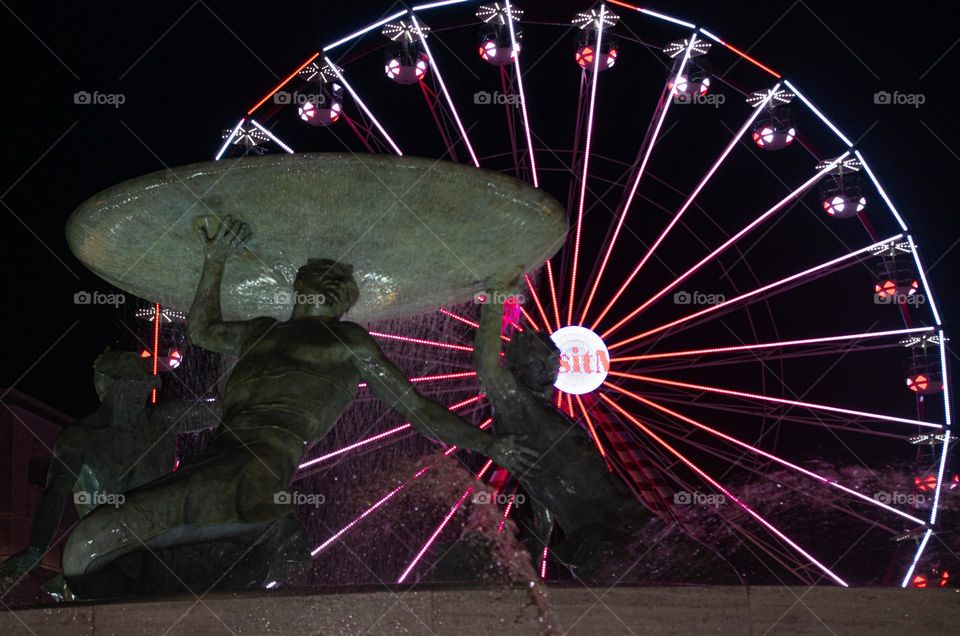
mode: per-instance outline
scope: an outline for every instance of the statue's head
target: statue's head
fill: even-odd
[[[119,351],[114,351],[107,349],[94,361],[94,382],[97,393],[101,401],[109,397],[128,398],[142,403],[154,388],[159,387],[159,378],[151,374],[150,359],[145,359],[133,352]]]
[[[354,278],[352,265],[328,259],[309,259],[306,264],[299,268],[294,283],[295,296],[294,301],[295,305],[310,305],[309,315],[321,315],[340,318],[355,304],[359,297],[359,288]]]
[[[523,386],[540,395],[547,401],[551,398],[559,370],[560,351],[548,334],[528,329],[522,332],[514,333],[505,348],[506,367]]]

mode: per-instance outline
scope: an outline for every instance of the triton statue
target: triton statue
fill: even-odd
[[[63,553],[63,572],[69,586],[83,596],[96,593],[96,573],[127,553],[267,534],[276,522],[293,517],[293,505],[276,497],[285,490],[308,449],[329,431],[354,396],[361,381],[408,419],[415,429],[436,440],[485,454],[501,465],[520,475],[531,466],[535,453],[517,443],[511,435],[494,435],[481,431],[417,392],[399,369],[387,359],[371,336],[360,325],[340,319],[358,299],[359,291],[349,265],[329,260],[311,259],[296,272],[292,316],[284,321],[268,318],[226,322],[221,318],[220,288],[227,258],[242,253],[251,234],[248,224],[227,217],[211,233],[200,227],[204,248],[203,270],[187,323],[193,343],[218,352],[240,356],[225,386],[222,400],[223,420],[209,448],[197,461],[162,479],[127,494],[124,506],[100,508],[84,518],[68,539]]]

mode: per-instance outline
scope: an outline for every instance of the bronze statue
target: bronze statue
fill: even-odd
[[[486,455],[516,473],[530,466],[534,454],[507,435],[494,436],[480,430],[418,393],[398,368],[387,359],[371,336],[360,325],[340,319],[359,298],[351,266],[329,260],[311,259],[298,270],[294,285],[292,316],[284,322],[269,318],[225,322],[221,317],[220,290],[227,258],[242,253],[252,232],[245,223],[226,217],[210,237],[203,228],[204,260],[200,282],[189,314],[188,329],[192,342],[211,350],[240,356],[225,386],[222,401],[223,421],[204,456],[174,474],[127,494],[124,506],[98,509],[84,519],[70,536],[64,549],[63,569],[69,585],[79,583],[125,554],[207,541],[220,541],[268,530],[272,523],[292,516],[293,504],[277,500],[277,493],[285,490],[308,449],[328,432],[354,396],[360,381],[365,381],[378,397],[408,418],[413,427],[432,438]]]
[[[137,353],[107,350],[94,362],[94,384],[101,403],[99,408],[62,432],[55,443],[45,488],[33,514],[29,546],[0,564],[0,575],[13,576],[25,574],[37,566],[49,548],[59,526],[66,497],[73,491],[77,512],[82,518],[99,505],[119,503],[126,492],[157,479],[173,469],[176,434],[212,428],[219,418],[219,404],[203,405],[178,401],[162,402],[153,407],[146,406],[149,395],[159,384],[159,378],[152,375],[143,360]]]
[[[550,549],[562,561],[586,573],[620,550],[652,515],[607,468],[585,431],[550,402],[559,369],[559,351],[547,333],[529,329],[512,334],[501,363],[501,325],[504,301],[516,286],[515,281],[504,284],[494,284],[499,291],[487,294],[489,302],[483,305],[474,347],[474,360],[480,382],[492,406],[496,434],[513,436],[538,453],[540,457],[531,468],[513,473],[531,499],[535,513],[533,533],[540,546],[548,545],[555,524],[563,530],[565,540]]]

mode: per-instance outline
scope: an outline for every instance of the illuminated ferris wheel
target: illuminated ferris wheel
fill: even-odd
[[[526,276],[523,302],[507,306],[506,328],[549,332],[563,353],[554,403],[583,427],[610,468],[662,519],[690,525],[689,502],[704,493],[720,495],[729,505],[715,507],[765,558],[807,583],[879,581],[884,570],[904,588],[920,577],[937,533],[943,495],[955,484],[946,472],[952,435],[944,327],[918,251],[918,242],[862,152],[795,84],[702,26],[616,0],[567,16],[526,13],[509,1],[486,3],[446,0],[406,8],[324,45],[278,83],[225,131],[215,159],[252,153],[333,150],[432,156],[514,175],[554,194],[568,208],[568,240],[540,272]],[[411,344],[448,367],[412,378],[424,392],[447,400],[453,412],[481,412],[485,405],[469,361],[477,307],[438,307],[440,318],[467,330],[459,339],[372,330],[381,341]],[[790,525],[749,498],[750,486],[787,472],[809,483],[789,496],[839,526],[887,535],[890,549],[849,566],[854,540],[815,549],[794,538]],[[909,484],[876,491],[844,482],[823,467],[823,458],[867,466],[903,459],[913,470]],[[406,422],[315,455],[300,468],[307,472],[337,458],[384,447],[412,431]],[[430,475],[426,466],[316,545],[314,557],[368,522],[411,484]],[[469,496],[467,489],[415,551],[396,580],[405,582]],[[497,470],[487,460],[475,476],[489,479]],[[546,574],[550,546],[544,547],[540,572]],[[517,488],[501,477],[497,488]]]

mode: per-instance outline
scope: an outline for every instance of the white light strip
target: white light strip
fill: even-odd
[[[354,100],[365,114],[369,117],[385,139],[393,149],[397,155],[402,156],[402,152],[384,128],[355,91],[340,71],[332,62],[328,57],[324,56],[324,60],[327,65],[335,74],[338,79],[344,86]]]
[[[723,41],[717,36],[700,26],[699,31],[706,36],[719,44],[723,44]]]
[[[941,329],[939,333],[940,345],[941,376],[943,383],[943,389],[946,427],[951,427],[952,423],[950,394],[950,385],[948,375],[948,370],[946,350],[946,333]]]
[[[696,29],[696,25],[685,21],[681,20],[659,13],[647,9],[639,8],[639,11],[644,14],[692,29]]]
[[[855,150],[854,152],[863,167],[897,221],[903,231],[907,232],[908,228],[894,205],[882,187],[861,153]]]
[[[293,149],[288,146],[279,139],[268,130],[261,125],[255,120],[251,118],[250,122],[256,127],[260,130],[284,150],[290,154],[294,154]]]
[[[928,529],[925,533],[912,562],[901,584],[901,588],[906,588],[908,585],[923,551],[925,548],[932,533],[932,529]]]
[[[328,45],[322,46],[325,52],[330,50],[365,34],[393,20],[402,16],[408,12],[406,10],[402,10],[378,22],[368,26]]]
[[[575,232],[570,280],[567,320],[568,326],[574,324],[572,318],[577,280],[579,261],[579,257],[586,193],[588,185],[589,168],[596,100],[596,94],[602,56],[602,39],[604,22],[606,15],[606,6],[601,3],[597,28],[597,36],[594,52],[593,75],[591,79],[591,85],[583,159],[583,167],[579,195],[577,220]],[[584,73],[587,71],[584,65]]]
[[[416,5],[412,7],[412,11],[422,11],[445,6],[464,3],[473,0],[444,0],[426,4]]]
[[[533,187],[539,187],[539,183],[529,122],[522,76],[519,59],[520,51],[516,36],[510,0],[505,0],[505,6],[512,50],[514,58],[514,62],[524,128],[530,162]]]
[[[921,264],[916,246],[910,234],[906,237],[910,246],[914,261],[923,284],[924,292],[929,303],[935,321],[937,326],[941,326],[941,321],[933,295],[928,283],[926,276]]]
[[[938,471],[936,487],[930,515],[930,525],[935,524],[937,518],[938,508],[948,450],[950,439],[950,431],[948,428],[944,433]]]
[[[430,61],[431,70],[435,75],[439,84],[459,130],[475,167],[479,168],[480,165],[471,143],[448,90],[443,79],[438,66],[421,29],[419,22],[414,14],[410,12],[410,17],[423,45],[425,51]]]
[[[787,80],[783,81],[789,89],[812,111],[849,147],[853,147],[853,142],[848,139],[834,124],[830,122],[822,112],[818,109],[795,87]]]
[[[223,144],[216,155],[214,160],[219,161],[222,157],[240,129],[244,122],[246,118],[241,118],[241,119],[232,131]]]

